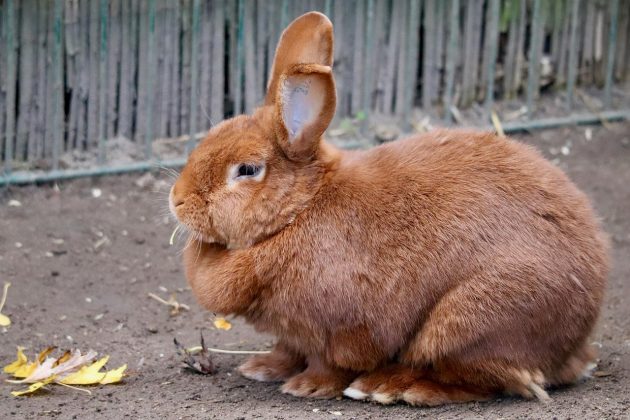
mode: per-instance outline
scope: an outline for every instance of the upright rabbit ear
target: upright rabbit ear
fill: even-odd
[[[285,30],[281,36],[277,47],[269,81],[267,94],[265,100],[265,105],[272,105],[276,99],[277,90],[282,74],[286,73],[288,69],[297,64],[312,63],[332,67],[333,63],[333,29],[332,24],[326,16],[318,12],[309,12],[295,19]]]
[[[335,85],[331,67],[317,64],[298,64],[291,67],[280,76],[275,101],[275,125],[278,142],[288,158],[297,161],[309,161],[315,157],[320,139],[335,114],[336,100]]]

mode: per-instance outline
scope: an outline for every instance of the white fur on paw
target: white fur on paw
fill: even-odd
[[[591,378],[593,373],[593,372],[597,366],[597,364],[592,362],[587,364],[587,365],[582,372],[580,376],[580,379],[584,379]]]
[[[359,400],[365,400],[368,396],[368,394],[355,388],[349,387],[342,391],[344,395],[352,399]]]
[[[262,382],[266,382],[271,381],[271,378],[266,374],[262,371],[248,371],[239,369],[239,372],[246,378]]]
[[[394,402],[394,397],[392,394],[388,394],[379,392],[376,392],[371,394],[371,399],[376,402],[387,405],[388,404],[390,404]]]

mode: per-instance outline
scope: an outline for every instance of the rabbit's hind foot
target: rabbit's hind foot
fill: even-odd
[[[487,400],[491,395],[490,393],[476,391],[469,387],[454,385],[441,384],[429,378],[424,370],[420,370],[399,364],[393,364],[361,376],[351,383],[349,387],[344,390],[344,395],[350,398],[360,400],[369,400],[384,404],[390,404],[403,401],[411,405],[432,406],[448,403]]]

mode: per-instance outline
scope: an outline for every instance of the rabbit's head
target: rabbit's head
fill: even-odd
[[[199,239],[233,248],[247,247],[277,232],[290,223],[318,190],[327,167],[335,161],[335,152],[320,139],[334,116],[336,99],[332,67],[333,37],[331,23],[323,14],[312,12],[297,18],[282,34],[276,53],[264,105],[259,108],[251,115],[242,115],[224,121],[211,129],[207,136],[191,154],[186,165],[171,190],[169,201],[171,211],[183,225]]]

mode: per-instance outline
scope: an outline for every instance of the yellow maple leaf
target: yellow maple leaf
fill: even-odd
[[[49,377],[51,378],[48,378],[44,381],[34,383],[30,385],[27,389],[19,391],[13,391],[10,393],[14,396],[20,396],[26,394],[32,393],[38,390],[44,386],[50,383],[54,380],[54,377]]]
[[[17,359],[13,362],[3,368],[4,373],[13,374],[19,370],[19,369],[28,364],[28,360],[27,356],[23,353],[24,347],[17,347]]]
[[[29,388],[11,393],[15,396],[33,393],[47,384],[54,383],[65,386],[80,385],[109,384],[121,381],[124,375],[127,365],[108,371],[100,371],[108,361],[109,356],[104,357],[91,364],[85,365],[95,359],[96,353],[91,350],[83,356],[80,350],[65,351],[59,358],[47,357],[56,348],[50,347],[41,352],[35,360],[30,363],[21,346],[17,348],[17,360],[4,367],[4,372],[10,374],[19,380],[6,380],[12,383],[30,383]],[[86,392],[90,391],[74,388]]]
[[[107,384],[117,382],[121,380],[123,376],[123,373],[127,366],[124,365],[117,369],[110,371],[105,371],[101,372],[100,369],[106,364],[110,356],[106,356],[88,366],[83,366],[80,370],[62,378],[58,382],[68,385],[80,385]]]
[[[231,329],[232,327],[231,323],[224,318],[222,317],[218,317],[214,320],[213,324],[217,329],[226,330],[226,331]]]
[[[118,368],[113,370],[107,371],[105,376],[100,382],[102,385],[114,383],[121,381],[124,375],[124,371],[125,371],[127,367],[126,363]]]

